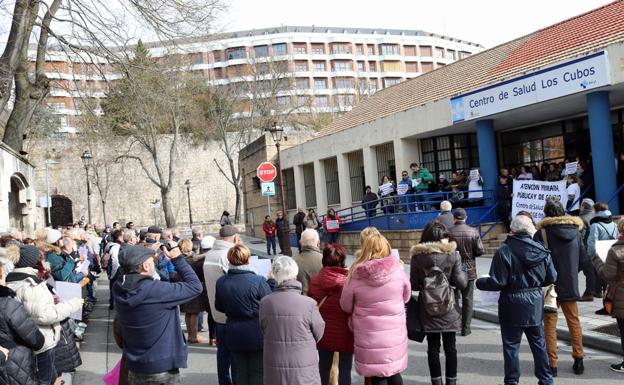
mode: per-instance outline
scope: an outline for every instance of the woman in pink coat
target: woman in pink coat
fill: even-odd
[[[369,231],[367,237],[363,239],[362,248],[350,269],[349,276],[341,295],[340,306],[347,313],[351,314],[351,328],[354,334],[354,345],[355,367],[358,374],[372,379],[372,384],[403,385],[401,374],[408,366],[408,343],[406,326],[405,305],[411,297],[411,288],[409,280],[399,260],[391,256],[391,247],[385,237],[377,232]]]

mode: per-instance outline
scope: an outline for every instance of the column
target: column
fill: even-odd
[[[615,164],[615,157],[613,147],[613,140],[609,94],[607,91],[599,91],[587,94],[587,103],[591,145],[593,170],[594,174],[594,183],[597,202],[607,202],[611,212],[615,215],[619,214],[619,202],[617,196],[609,202],[610,199],[614,197],[617,187]]]
[[[340,204],[341,208],[347,208],[352,206],[352,195],[351,190],[349,170],[348,159],[346,154],[337,154],[337,164],[339,185],[340,195]]]
[[[409,165],[414,162],[420,163],[420,157],[419,144],[418,140],[414,139],[394,139],[394,145],[395,161],[397,173],[397,178],[400,178],[400,173],[404,170],[408,171],[411,176],[411,172],[409,169]]]
[[[293,167],[295,188],[296,206],[306,208],[308,207],[305,196],[305,185],[303,173],[303,168],[300,164]]]
[[[362,149],[363,153],[363,159],[365,178],[365,184],[370,185],[375,193],[379,185],[377,165],[375,148],[373,147],[367,146]]]
[[[496,139],[494,131],[493,121],[490,119],[476,121],[477,135],[477,141],[479,157],[479,162],[480,166],[479,170],[483,180],[483,189],[492,191],[484,194],[485,197],[489,197],[491,198],[486,200],[486,204],[493,204],[495,201],[495,196],[493,192],[496,188],[498,181],[498,168],[496,144]]]
[[[327,193],[325,171],[324,166],[324,162],[320,160],[316,159],[314,162],[315,189],[317,205],[316,205],[318,214],[322,214],[326,213],[327,209]]]

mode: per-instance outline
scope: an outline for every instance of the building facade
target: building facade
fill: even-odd
[[[397,176],[413,162],[421,163],[437,176],[478,167],[484,180],[484,189],[493,191],[498,181],[499,168],[538,165],[578,158],[591,160],[595,181],[595,194],[598,201],[608,202],[613,212],[618,213],[617,189],[624,182],[616,177],[616,156],[624,152],[624,1],[616,1],[605,6],[527,35],[378,92],[321,130],[319,137],[284,151],[282,158],[284,173],[294,180],[295,200],[288,207],[314,207],[321,213],[328,208],[346,208],[359,205],[366,184],[377,188],[383,175]]]

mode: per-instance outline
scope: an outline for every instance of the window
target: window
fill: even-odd
[[[313,64],[313,70],[316,72],[321,72],[326,70],[326,66],[324,61],[314,61]]]
[[[307,78],[297,78],[296,81],[296,88],[301,90],[304,89],[308,89],[309,87],[309,79]]]
[[[432,47],[430,46],[420,46],[420,56],[431,57],[432,55]]]
[[[314,89],[321,90],[327,89],[327,79],[314,79]]]
[[[275,55],[286,55],[287,53],[287,44],[285,43],[281,43],[279,44],[274,44],[272,47],[274,56]]]
[[[359,72],[365,72],[365,62],[357,62],[357,68]]]
[[[297,204],[296,199],[295,187],[294,176],[294,171],[291,167],[290,169],[283,170],[283,179],[286,198],[286,205],[287,209],[291,210],[296,208]]]
[[[385,61],[381,63],[382,71],[383,72],[402,72],[401,63],[400,61]]]
[[[368,55],[370,56],[374,55],[374,46],[368,46],[367,49]]]
[[[380,46],[381,50],[381,54],[384,55],[399,55],[399,46],[394,44],[383,44]]]
[[[371,78],[369,84],[369,89],[371,93],[375,93],[377,91],[378,87],[377,82],[377,78]]]
[[[456,60],[456,52],[452,50],[447,50],[447,59],[452,60]]]
[[[325,48],[323,44],[313,44],[312,47],[312,53],[315,54],[325,54]]]
[[[336,96],[336,103],[338,104],[337,107],[349,107],[354,105],[355,101],[355,96],[352,94],[340,94]]]
[[[315,107],[328,107],[328,97],[326,96],[316,96],[314,101]]]
[[[59,110],[64,109],[66,108],[66,104],[63,102],[49,102],[47,104],[50,109]]]
[[[407,62],[405,63],[406,67],[406,72],[411,73],[417,73],[418,71],[418,64],[415,62]]]
[[[222,56],[221,51],[213,51],[214,62],[218,62],[222,61]]]
[[[431,71],[435,68],[433,68],[433,63],[431,62],[422,62],[421,64],[422,68],[422,72],[423,74]]]
[[[254,54],[256,58],[265,57],[269,56],[268,50],[268,46],[266,45],[262,45],[264,46],[258,46],[254,47]]]
[[[304,95],[300,95],[298,96],[297,97],[297,106],[304,106],[308,104],[308,96]]]
[[[340,194],[338,174],[337,159],[334,157],[323,161],[324,165],[325,173],[327,197],[327,204],[330,205],[340,204]]]
[[[460,51],[459,54],[460,59],[463,59],[468,57],[472,54],[470,52]]]
[[[347,154],[347,159],[349,170],[349,176],[351,191],[351,196],[352,202],[358,202],[362,200],[363,195],[365,187],[364,167],[363,162],[363,153],[361,150]]]
[[[404,55],[407,56],[416,56],[416,46],[410,45],[408,46],[404,46]]]
[[[309,163],[302,166],[304,179],[305,197],[305,206],[310,207],[315,207],[317,203],[316,202],[315,176],[314,173],[314,163]]]
[[[242,59],[246,58],[246,52],[245,47],[240,47],[236,48],[232,48],[227,50],[227,60]]]
[[[288,96],[279,96],[281,97],[277,97],[277,104],[281,106],[286,106],[288,105],[290,101],[290,97]]]
[[[295,62],[295,71],[299,72],[303,72],[308,71],[308,62],[306,61],[299,61]]]
[[[307,52],[307,48],[305,43],[301,44],[295,44],[293,49],[295,54],[306,54]]]
[[[377,70],[376,62],[373,61],[369,61],[369,71],[372,72],[376,72]]]
[[[392,86],[400,83],[402,79],[398,78],[385,78],[384,81],[384,88]]]
[[[335,61],[334,64],[334,70],[339,72],[350,71],[351,69],[351,62],[347,61]]]
[[[367,80],[365,79],[358,79],[358,90],[359,92],[363,92],[367,90]]]
[[[444,58],[444,48],[438,47],[436,47],[434,57],[437,58]]]
[[[335,84],[336,88],[340,88],[347,89],[353,88],[353,79],[338,78],[335,80]]]
[[[449,181],[453,172],[458,171],[467,171],[474,167],[479,166],[476,138],[476,134],[460,134],[423,139],[421,142],[422,158],[422,165],[436,176],[435,181],[440,175],[444,175]]]
[[[65,128],[68,127],[68,117],[66,116],[60,116],[59,119],[59,124],[61,128]]]
[[[364,49],[363,45],[359,44],[356,47],[356,54],[359,55],[364,55]]]
[[[382,177],[385,175],[389,176],[391,179],[396,181],[396,171],[394,155],[394,147],[392,141],[375,147],[375,151],[377,160],[378,180],[381,181]]]
[[[349,44],[335,44],[333,45],[332,46],[332,54],[350,54],[351,52],[351,48]]]

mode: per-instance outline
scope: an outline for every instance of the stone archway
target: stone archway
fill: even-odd
[[[8,203],[9,213],[9,226],[24,230],[24,218],[27,214],[27,208],[26,189],[28,188],[28,184],[24,176],[18,173],[14,173],[10,179],[10,187]]]
[[[73,203],[69,198],[63,195],[56,194],[51,196],[51,226],[56,228],[57,227],[66,226],[71,223],[73,223],[73,214],[72,207]]]

